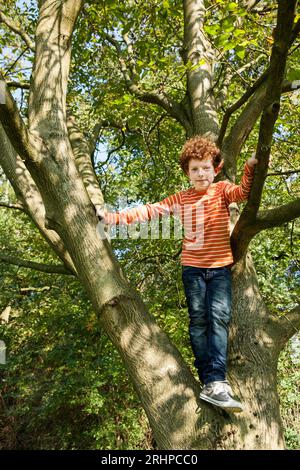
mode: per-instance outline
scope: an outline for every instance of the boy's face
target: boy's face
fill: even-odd
[[[208,189],[215,177],[216,173],[211,159],[200,160],[196,159],[190,159],[189,164],[188,172],[187,174],[189,178],[191,183],[197,191],[202,191]]]

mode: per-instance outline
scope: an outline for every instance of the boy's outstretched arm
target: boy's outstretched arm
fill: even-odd
[[[225,200],[228,205],[233,202],[240,202],[244,200],[248,199],[250,193],[251,187],[253,181],[254,171],[255,165],[259,162],[255,157],[255,153],[253,153],[251,157],[246,161],[244,168],[244,173],[241,180],[241,183],[238,185],[231,183],[228,181],[224,181],[224,192]]]
[[[151,204],[147,204],[132,208],[114,212],[109,212],[101,206],[95,206],[96,214],[100,221],[109,225],[128,225],[135,222],[142,222],[153,219],[160,215],[170,215],[175,213],[180,203],[180,192],[170,196],[159,202]]]

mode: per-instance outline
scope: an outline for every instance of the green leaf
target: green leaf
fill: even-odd
[[[291,81],[298,80],[300,80],[300,68],[293,68],[295,69],[290,69],[287,74],[287,79]]]
[[[239,37],[245,35],[245,30],[243,29],[235,29],[234,33],[233,33],[235,37]]]
[[[225,51],[234,49],[236,45],[235,42],[231,41],[227,42],[223,47],[224,52]]]
[[[204,28],[207,33],[213,35],[219,34],[220,30],[220,26],[218,25],[207,25],[209,26],[205,26],[205,28]]]
[[[131,22],[127,23],[124,27],[124,28],[122,32],[123,35],[127,33],[133,26],[133,22]]]
[[[228,34],[224,33],[225,34],[221,34],[218,39],[218,46],[222,46],[226,44],[228,40]]]
[[[239,49],[241,50],[236,50],[236,54],[240,59],[244,59],[245,55],[245,51],[246,53],[245,49]]]
[[[232,2],[228,4],[227,9],[229,11],[233,11],[237,10],[238,6],[236,3]]]

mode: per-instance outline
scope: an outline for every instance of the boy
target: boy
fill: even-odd
[[[226,370],[228,329],[231,316],[231,267],[233,259],[230,243],[230,217],[228,207],[230,203],[243,201],[249,197],[255,165],[258,161],[253,156],[247,160],[240,186],[226,181],[213,182],[216,175],[220,170],[223,164],[220,151],[213,142],[198,135],[188,140],[182,150],[180,158],[181,167],[190,180],[192,187],[170,196],[158,203],[148,204],[127,210],[111,213],[96,208],[98,218],[107,224],[126,224],[153,219],[159,215],[179,214],[184,227],[184,237],[181,257],[182,277],[189,313],[189,332],[192,349],[195,357],[195,364],[200,380],[204,386],[200,394],[201,399],[227,410],[235,412],[243,411],[241,403],[233,398],[233,393],[226,379]]]

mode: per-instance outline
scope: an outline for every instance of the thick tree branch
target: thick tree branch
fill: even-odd
[[[221,147],[227,128],[231,115],[237,110],[243,106],[256,91],[264,84],[268,77],[269,71],[269,67],[253,85],[250,89],[246,91],[244,95],[235,103],[232,105],[225,111],[222,122],[220,132],[218,139],[218,146]],[[281,93],[285,93],[292,92],[300,88],[300,82],[292,82],[284,79],[282,87]],[[264,102],[264,100],[261,100],[261,93],[259,94],[260,98],[255,102],[256,109],[262,111]],[[235,124],[235,125],[239,125],[239,117]],[[266,88],[262,88],[262,90],[266,91]],[[235,136],[233,138],[236,142],[236,138]],[[253,125],[256,124],[252,120]],[[259,113],[255,113],[256,115]],[[238,154],[239,152],[235,153]]]
[[[74,116],[69,115],[68,117],[67,124],[69,136],[75,160],[76,166],[81,176],[90,199],[94,206],[103,206],[104,202],[103,196],[93,167],[90,155],[90,143],[86,139],[81,131],[76,124]]]
[[[28,268],[48,273],[63,274],[70,275],[74,275],[74,273],[66,269],[65,265],[51,265],[43,264],[22,259],[13,256],[9,256],[2,253],[0,253],[0,261],[10,264],[16,265],[16,266]]]
[[[268,78],[266,84],[267,88],[264,109],[260,124],[259,138],[257,147],[256,156],[259,161],[255,169],[254,178],[249,199],[233,231],[231,238],[235,261],[239,260],[245,252],[251,239],[255,233],[255,224],[268,167],[274,126],[278,116],[280,107],[280,99],[284,77],[287,56],[290,42],[291,32],[293,28],[295,13],[295,7],[298,0],[279,0],[274,42],[270,62]]]
[[[2,207],[12,209],[16,209],[26,213],[26,210],[22,204],[14,204],[8,203],[1,201],[0,202],[0,207]]]
[[[0,160],[0,164],[7,178],[10,182],[18,199],[24,207],[24,209],[33,221],[43,237],[63,262],[68,270],[72,270],[76,274],[76,270],[70,257],[62,241],[56,232],[47,228],[47,224],[44,204],[39,191],[24,163],[16,153],[9,140],[1,124],[0,125],[0,139],[1,145]]]
[[[243,145],[265,106],[266,101],[266,83],[270,70],[270,65],[261,76],[243,96],[225,112],[221,126],[218,142],[219,146],[222,147],[225,162],[224,169],[233,179],[236,172],[236,159]],[[229,120],[232,114],[244,104],[248,101],[252,94],[254,99],[249,101],[249,106],[247,105],[235,122],[232,128],[225,138],[225,135]],[[292,92],[300,88],[300,83],[283,80],[281,89],[281,93],[287,93]],[[289,47],[291,46],[296,37],[296,33],[299,26],[297,21],[292,37],[289,41]]]
[[[187,94],[192,116],[192,122],[193,134],[207,134],[215,141],[219,133],[219,126],[215,100],[212,92],[213,82],[213,65],[216,58],[215,51],[206,37],[204,33],[204,24],[206,9],[204,0],[183,0],[184,24],[184,31],[183,58],[185,63],[193,65],[187,71]]]
[[[66,120],[66,98],[71,52],[71,40],[76,21],[82,5],[82,0],[46,0],[39,3],[39,17],[36,30],[36,51],[33,68],[29,98],[29,129],[35,132],[46,141],[50,149],[57,153],[57,137],[66,140],[67,135]],[[56,143],[51,148],[54,139]],[[67,148],[62,151],[67,152]]]
[[[265,104],[266,96],[266,82],[263,82],[245,106],[240,115],[236,120],[230,131],[224,140],[221,148],[224,160],[224,169],[233,181],[236,173],[236,164],[237,158],[245,141],[246,141],[248,137],[259,117]]]
[[[282,87],[282,93],[287,93],[295,91],[299,89],[300,87],[300,81],[298,80],[292,81],[284,80]]]
[[[38,158],[35,148],[31,145],[29,132],[21,116],[18,108],[5,82],[0,75],[0,121],[17,153],[25,160],[33,160]]]
[[[6,82],[8,87],[13,88],[28,89],[29,91],[30,87],[30,84],[27,82],[26,82],[8,81]]]
[[[284,348],[289,339],[299,332],[300,326],[300,304],[299,304],[288,312],[280,316],[276,316],[270,317],[269,322],[268,328],[271,335],[272,335],[278,346],[279,351]]]
[[[292,170],[282,171],[268,173],[266,176],[268,177],[271,176],[276,176],[289,175],[293,174],[300,173],[300,169],[294,169],[296,170]]]
[[[35,48],[34,41],[32,41],[29,35],[22,29],[20,25],[19,25],[14,21],[10,18],[7,17],[4,13],[0,11],[0,22],[2,22],[11,30],[20,36],[25,42],[28,48],[34,51]]]
[[[128,62],[133,76],[137,76],[136,68],[136,64],[134,58],[134,54],[132,41],[130,39],[128,33],[126,33],[123,35],[123,39],[127,46],[128,58]]]
[[[283,205],[269,210],[259,211],[256,218],[256,222],[254,223],[253,227],[257,232],[269,228],[276,227],[300,217],[300,198]]]
[[[246,208],[246,212],[254,219],[258,210],[268,167],[274,126],[278,116],[280,107],[280,101],[290,38],[294,22],[295,12],[295,7],[298,0],[280,0],[278,8],[277,23],[270,62],[270,69],[267,86],[266,97],[266,103],[260,124],[259,139],[256,152],[259,162],[257,166],[257,171],[255,174],[251,192]]]
[[[266,91],[267,87],[266,80],[263,80],[261,84],[245,106],[239,117],[237,118],[228,135],[224,138],[222,146],[221,146],[225,164],[223,165],[227,175],[233,180],[236,173],[236,160],[244,143],[247,139],[250,133],[262,112],[266,102]],[[300,84],[286,80],[284,80],[282,87],[282,93],[286,93],[294,91],[300,87]]]
[[[218,146],[221,147],[231,115],[237,110],[244,104],[248,101],[248,100],[268,77],[269,69],[267,69],[259,78],[244,94],[239,100],[228,108],[225,112],[223,118],[219,135],[218,140]]]

